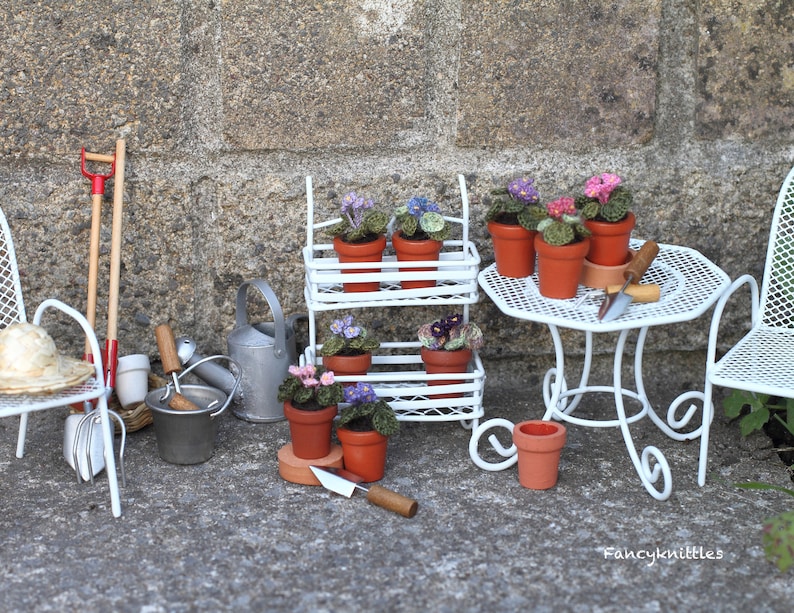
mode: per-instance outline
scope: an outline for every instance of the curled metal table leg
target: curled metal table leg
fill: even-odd
[[[499,471],[510,467],[517,462],[517,448],[511,443],[511,447],[504,447],[495,434],[491,434],[487,439],[493,449],[497,454],[506,459],[500,462],[488,462],[481,457],[479,451],[479,442],[484,433],[493,428],[505,428],[509,433],[512,442],[512,435],[514,423],[506,419],[500,418],[494,418],[484,422],[474,429],[469,444],[469,451],[471,459],[479,468],[490,471]]]

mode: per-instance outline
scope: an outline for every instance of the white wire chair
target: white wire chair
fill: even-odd
[[[0,396],[0,417],[19,416],[20,422],[16,453],[17,458],[23,458],[29,412],[65,407],[76,403],[96,402],[100,418],[100,426],[105,451],[104,456],[110,491],[112,512],[115,517],[121,516],[120,495],[113,448],[113,433],[110,426],[110,419],[100,350],[94,331],[84,316],[59,300],[47,299],[37,307],[32,324],[40,325],[45,312],[49,310],[60,310],[77,322],[88,339],[94,357],[95,375],[86,382],[52,394],[34,395],[21,394]],[[26,317],[16,257],[11,233],[4,213],[0,209],[0,330],[14,323],[26,321]],[[123,459],[120,454],[120,459],[123,478]]]
[[[704,434],[702,438],[698,479],[700,485],[704,485],[707,459],[708,428],[713,417],[712,387],[717,386],[786,398],[794,398],[794,166],[784,181],[779,193],[772,221],[763,279],[760,294],[756,279],[747,273],[738,277],[725,292],[717,304],[712,319],[707,356],[704,410],[710,413],[704,416]],[[715,360],[718,335],[723,312],[732,295],[746,284],[751,294],[751,313],[750,330],[719,361]]]
[[[26,316],[16,256],[10,230],[4,213],[0,209],[0,330],[11,324],[26,321]]]

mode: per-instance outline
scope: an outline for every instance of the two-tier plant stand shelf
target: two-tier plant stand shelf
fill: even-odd
[[[444,241],[439,261],[398,262],[389,240],[381,263],[340,263],[330,242],[315,242],[318,233],[340,221],[340,217],[321,222],[316,220],[311,176],[306,179],[308,213],[307,244],[303,251],[305,270],[305,296],[309,317],[309,343],[303,358],[304,363],[322,364],[317,334],[317,317],[320,312],[385,307],[429,307],[448,306],[445,312],[460,312],[468,322],[470,306],[478,301],[478,277],[480,260],[476,247],[468,238],[469,205],[464,177],[459,175],[462,208],[460,217],[445,217],[453,226],[453,236],[462,235],[461,239]],[[365,381],[371,384],[378,395],[389,403],[400,421],[460,421],[465,428],[475,428],[483,414],[483,390],[485,374],[479,355],[475,351],[467,373],[456,374],[427,374],[421,361],[419,340],[387,342],[381,339],[381,347],[373,356],[372,368],[365,377],[339,376],[338,381]],[[344,292],[343,283],[379,281],[379,290],[370,292]],[[401,280],[433,279],[436,285],[428,288],[402,289]],[[406,330],[403,338],[415,338],[415,330]],[[444,380],[447,384],[429,385],[434,381]],[[354,272],[363,268],[373,272]],[[430,313],[428,321],[436,316]],[[438,395],[455,395],[450,398]]]

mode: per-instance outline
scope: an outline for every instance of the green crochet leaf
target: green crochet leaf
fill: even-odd
[[[420,221],[421,228],[428,234],[442,231],[446,223],[442,215],[439,213],[430,211],[423,214]]]

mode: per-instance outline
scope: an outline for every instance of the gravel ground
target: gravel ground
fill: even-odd
[[[781,493],[741,490],[732,484],[753,479],[791,486],[787,472],[762,435],[745,440],[720,414],[714,421],[708,481],[701,489],[696,482],[697,444],[670,441],[644,419],[631,428],[640,445],[656,445],[666,454],[673,473],[673,495],[665,502],[656,501],[641,486],[618,429],[589,429],[571,425],[556,487],[546,491],[530,491],[518,485],[516,467],[493,473],[476,467],[468,455],[469,432],[457,423],[406,423],[391,441],[384,485],[419,500],[419,513],[410,520],[369,504],[361,494],[348,499],[315,487],[287,483],[278,476],[276,453],[289,439],[287,423],[253,424],[223,415],[213,457],[203,465],[175,466],[159,459],[153,427],[130,434],[126,453],[128,484],[122,491],[123,517],[112,518],[105,473],[92,484],[78,484],[61,454],[65,409],[32,416],[25,458],[14,458],[16,419],[0,421],[2,491],[0,522],[4,610],[11,611],[207,611],[230,610],[281,611],[491,611],[495,610],[582,611],[736,610],[789,611],[792,603],[791,572],[782,574],[765,558],[761,545],[761,520],[791,508],[793,502]],[[520,388],[486,389],[486,416],[518,420],[541,417],[535,394]],[[596,394],[580,411],[593,416],[609,416],[609,403]]]

